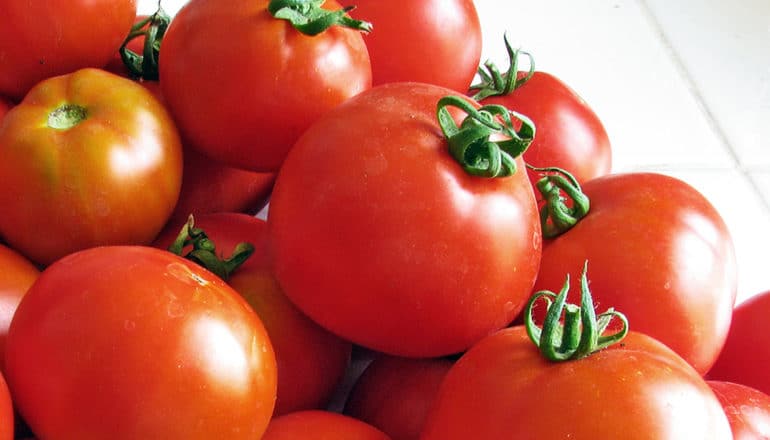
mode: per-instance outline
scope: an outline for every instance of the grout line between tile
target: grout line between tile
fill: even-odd
[[[681,76],[704,116],[707,123],[725,148],[733,163],[733,167],[747,180],[752,189],[762,202],[766,212],[770,213],[770,198],[764,196],[759,185],[742,162],[738,154],[718,120],[713,113],[707,103],[696,82],[666,33],[665,29],[646,0],[637,0],[639,6],[647,21],[659,38],[675,67]]]

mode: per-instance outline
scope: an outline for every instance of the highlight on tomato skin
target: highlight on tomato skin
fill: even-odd
[[[5,358],[5,346],[9,328],[14,314],[21,300],[28,290],[38,277],[40,273],[40,269],[26,258],[14,250],[0,243],[0,373],[4,372]]]

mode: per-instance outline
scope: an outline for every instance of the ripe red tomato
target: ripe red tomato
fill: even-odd
[[[164,37],[161,53],[160,80],[163,93],[184,137],[190,146],[230,166],[265,172],[277,170],[296,139],[318,116],[371,86],[371,68],[366,47],[358,31],[336,26],[314,36],[303,35],[285,20],[274,18],[267,9],[268,0],[240,0],[228,2],[226,7],[218,0],[192,0],[183,7],[174,18]],[[341,9],[337,1],[329,0],[323,6],[331,10]]]
[[[0,128],[0,203],[5,208],[0,220],[0,234],[10,245],[35,262],[46,265],[67,254],[90,246],[112,244],[147,244],[154,238],[168,219],[178,198],[182,179],[182,151],[178,133],[167,111],[145,88],[125,78],[98,69],[84,69],[73,73],[49,79],[36,86],[21,103],[8,112]]]
[[[8,111],[12,108],[13,104],[7,99],[0,97],[0,121],[1,123],[2,119]]]
[[[535,167],[556,167],[566,170],[581,183],[607,174],[611,171],[612,161],[611,144],[607,133],[599,117],[588,104],[577,93],[561,80],[552,74],[546,72],[533,70],[532,72],[518,72],[516,82],[510,83],[511,91],[501,87],[504,81],[491,88],[497,92],[489,97],[484,97],[485,90],[474,89],[470,91],[477,96],[482,104],[501,104],[532,119],[537,128],[537,135],[523,156],[526,163]],[[514,50],[508,46],[511,57],[511,64],[515,69],[521,61],[522,52]],[[528,169],[530,180],[534,185],[540,178],[540,172]],[[479,85],[484,86],[484,80]],[[510,69],[506,76],[511,74]]]
[[[366,347],[394,355],[428,357],[460,352],[488,333],[508,325],[523,306],[529,294],[540,260],[541,234],[533,192],[519,158],[519,171],[507,177],[487,178],[471,175],[450,155],[448,143],[437,120],[437,104],[445,95],[462,96],[443,87],[419,83],[392,83],[369,89],[333,110],[310,127],[299,140],[279,172],[267,215],[275,254],[275,275],[287,296],[310,317],[336,334]]]
[[[577,440],[611,439],[652,440],[695,438],[706,440],[732,440],[729,424],[720,404],[703,379],[690,365],[661,343],[641,333],[630,331],[622,342],[578,360],[562,362],[550,362],[544,358],[529,338],[523,325],[502,330],[482,340],[463,355],[448,372],[440,388],[420,440],[572,439]]]
[[[770,396],[754,388],[732,382],[716,381],[708,381],[708,383],[723,406],[731,426],[735,440],[757,440],[770,438]]]
[[[373,85],[408,81],[429,83],[445,87],[464,93],[471,84],[479,65],[482,47],[482,36],[479,18],[473,0],[423,0],[402,5],[380,0],[356,0],[353,4],[357,7],[350,13],[358,18],[373,23],[374,30],[363,37],[371,60]]]
[[[308,410],[283,415],[273,419],[261,440],[387,440],[391,440],[388,436],[375,428],[359,420],[337,413],[318,410]]]
[[[116,439],[171,439],[260,438],[272,414],[276,390],[276,365],[271,344],[259,318],[239,295],[216,276],[184,258],[151,247],[129,246],[104,246],[76,252],[47,267],[23,299],[13,319],[6,346],[6,378],[19,412],[39,438]]]
[[[274,416],[300,410],[322,408],[327,405],[337,385],[343,377],[351,356],[351,343],[330,333],[312,321],[298,310],[284,295],[272,274],[267,228],[265,221],[248,215],[235,213],[216,213],[195,216],[195,227],[202,229],[215,245],[217,254],[223,257],[231,256],[238,243],[247,242],[254,246],[254,251],[247,261],[229,275],[228,284],[241,294],[260,317],[266,328],[275,352],[278,371],[278,388]],[[156,241],[156,246],[166,248],[173,242],[182,225],[176,225],[166,229]]]
[[[770,364],[770,334],[763,330],[766,326],[768,314],[770,314],[770,290],[753,296],[736,306],[732,315],[732,320],[726,341],[716,361],[708,374],[708,378],[714,380],[734,382],[755,388],[770,395],[770,377],[765,366]]]
[[[370,424],[385,432],[394,440],[418,440],[427,414],[434,401],[435,396],[444,377],[454,362],[447,358],[406,358],[380,355],[369,364],[350,391],[344,410],[346,414]]]
[[[723,346],[729,327],[736,294],[736,264],[734,248],[728,229],[717,211],[702,194],[681,180],[657,173],[624,173],[605,176],[588,181],[581,188],[591,201],[589,213],[571,229],[544,244],[540,269],[534,290],[553,290],[562,287],[565,272],[572,274],[571,299],[579,292],[577,277],[587,260],[591,273],[591,288],[596,303],[611,305],[624,312],[636,331],[651,335],[670,347],[703,374],[711,367]]]
[[[3,67],[0,71],[0,94],[19,100],[37,83],[50,77],[69,73],[82,68],[104,66],[120,46],[130,29],[136,13],[136,0],[72,0],[66,1],[38,0],[33,2],[16,0],[5,0],[0,3],[0,15],[2,22],[0,29],[0,59]]]
[[[21,299],[39,275],[39,269],[20,254],[0,243],[0,372],[4,372],[4,356],[7,334],[11,321]]]

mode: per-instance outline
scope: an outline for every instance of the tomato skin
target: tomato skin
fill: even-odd
[[[149,247],[131,246],[104,246],[81,251],[62,258],[45,270],[23,299],[12,322],[6,346],[6,378],[21,415],[39,438],[120,439],[183,438],[187,439],[260,438],[271,416],[275,398],[276,375],[274,354],[262,322],[241,297],[215,275],[174,254]]]
[[[753,296],[737,305],[733,311],[729,332],[722,350],[713,366],[707,375],[708,379],[739,383],[754,388],[770,395],[770,378],[767,373],[766,365],[770,364],[770,334],[766,331],[767,325],[767,317],[770,312],[770,291],[765,291]]]
[[[11,321],[21,299],[40,274],[39,269],[19,253],[8,247],[0,244],[0,372],[4,372],[4,355],[7,335]]]
[[[770,396],[758,390],[744,385],[722,381],[707,381],[724,408],[732,429],[735,440],[758,440],[770,438]]]
[[[204,230],[209,238],[215,243],[219,255],[230,256],[236,245],[242,242],[249,242],[256,248],[251,257],[230,276],[228,282],[249,304],[260,317],[266,328],[275,352],[278,372],[277,398],[273,416],[301,410],[322,408],[327,405],[337,385],[343,377],[351,356],[352,344],[330,333],[309,319],[296,308],[283,293],[272,274],[267,226],[265,221],[248,215],[237,213],[213,213],[195,216],[195,226]],[[156,247],[166,248],[172,243],[181,228],[181,224],[166,229],[156,241]]]
[[[14,439],[15,424],[13,406],[11,396],[5,380],[2,374],[0,374],[0,440],[10,440]]]
[[[13,107],[13,103],[10,101],[4,98],[0,97],[0,121],[1,123],[2,119],[9,110]]]
[[[388,436],[375,428],[359,420],[337,413],[319,410],[308,410],[286,414],[272,420],[261,440],[391,440]]]
[[[178,133],[167,111],[145,88],[129,80],[98,69],[84,69],[76,72],[47,80],[34,87],[22,102],[7,113],[0,128],[0,202],[6,209],[0,219],[0,234],[10,245],[35,262],[45,265],[69,253],[95,245],[122,244],[147,244],[156,236],[170,216],[179,195],[182,176],[182,151]],[[61,129],[48,126],[49,115],[67,103],[86,107],[86,118],[71,128]]]
[[[554,239],[545,241],[540,269],[534,290],[559,291],[565,281],[565,272],[571,275],[570,299],[578,302],[579,276],[586,261],[591,278],[591,290],[596,303],[614,307],[626,314],[634,330],[646,333],[665,343],[703,374],[712,366],[723,346],[730,324],[737,286],[735,251],[728,229],[716,210],[702,194],[681,180],[657,173],[623,173],[594,178],[581,186],[591,201],[590,211],[576,226]]]
[[[0,15],[3,19],[3,24],[0,28],[0,58],[4,67],[0,70],[0,94],[19,100],[38,82],[51,77],[64,74],[87,67],[102,67],[119,47],[130,30],[137,8],[135,0],[88,0],[61,1],[41,0],[33,2],[13,0],[0,1]]]
[[[536,167],[559,167],[569,172],[581,183],[610,173],[612,165],[611,143],[602,122],[590,106],[570,87],[552,74],[537,70],[530,79],[507,95],[489,97],[481,100],[481,104],[501,104],[532,119],[537,129],[537,135],[523,156],[526,163]],[[540,173],[527,169],[530,179],[534,185],[540,177]]]
[[[231,167],[214,161],[191,148],[184,147],[184,170],[179,198],[169,221],[179,223],[185,221],[191,213],[197,217],[201,214],[234,212],[251,214],[255,214],[265,207],[271,194],[275,179],[275,173],[259,173]]]
[[[424,82],[446,87],[462,93],[468,89],[479,66],[482,47],[482,36],[479,18],[473,0],[424,0],[412,2],[408,6],[380,0],[357,0],[351,15],[372,23],[374,30],[364,37],[371,61],[373,86],[393,82]],[[463,35],[459,45],[458,35]]]
[[[720,404],[709,387],[697,372],[681,358],[661,343],[643,334],[631,331],[621,343],[576,361],[552,363],[544,359],[527,335],[523,325],[502,330],[482,340],[463,355],[447,373],[421,436],[420,440],[564,439],[587,440],[616,438],[654,440],[690,438],[732,440],[729,424]]]
[[[287,21],[273,18],[267,10],[268,0],[240,0],[228,2],[226,8],[217,0],[192,0],[183,7],[174,18],[164,37],[160,67],[160,81],[163,93],[184,137],[193,148],[230,166],[263,172],[276,171],[297,138],[318,116],[371,86],[371,68],[366,47],[358,31],[335,26],[313,37],[298,33]],[[330,0],[323,5],[329,9],[340,9],[338,2]]]
[[[386,433],[394,440],[417,440],[427,415],[442,381],[454,362],[446,358],[408,358],[380,355],[368,365],[351,390],[345,405],[345,414],[368,423]]]
[[[434,85],[415,83],[391,83],[368,90],[331,111],[308,129],[292,150],[277,177],[268,213],[275,258],[275,275],[287,296],[315,321],[345,338],[374,350],[401,356],[430,357],[460,352],[483,336],[510,323],[526,301],[539,265],[541,235],[532,189],[523,172],[504,178],[488,179],[471,176],[449,155],[447,143],[436,121],[436,105],[440,98],[455,92]]]

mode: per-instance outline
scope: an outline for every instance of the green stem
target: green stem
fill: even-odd
[[[545,238],[554,238],[575,226],[590,211],[590,200],[582,191],[576,178],[565,170],[555,167],[548,167],[542,168],[526,165],[529,169],[544,173],[542,178],[537,181],[535,186],[542,196],[545,202],[540,211],[540,217],[542,233]]]
[[[86,108],[82,106],[74,104],[67,103],[58,107],[49,113],[47,123],[50,128],[61,130],[66,130],[75,126],[85,120],[88,116],[88,112]]]
[[[509,94],[517,88],[525,84],[535,74],[535,66],[534,59],[531,54],[512,47],[506,35],[504,35],[504,41],[509,59],[509,68],[505,73],[501,73],[497,67],[491,60],[487,60],[484,65],[479,67],[478,72],[481,81],[470,86],[470,91],[476,91],[472,98],[479,101],[491,96],[504,96]],[[525,75],[519,75],[519,62],[520,56],[526,56],[529,62],[529,69]]]
[[[170,23],[171,19],[168,15],[162,8],[159,0],[157,12],[138,22],[132,27],[131,31],[123,43],[119,51],[124,64],[127,68],[132,77],[155,81],[159,80],[159,62],[161,42]],[[127,47],[128,43],[134,39],[140,37],[144,37],[142,54],[138,54]]]
[[[301,33],[312,36],[322,33],[331,26],[341,26],[364,32],[372,32],[372,23],[353,19],[348,14],[355,6],[351,6],[333,11],[321,8],[325,0],[271,0],[268,6],[268,10],[275,18],[287,20]]]
[[[254,252],[254,246],[245,242],[237,244],[230,257],[224,259],[217,256],[215,244],[206,234],[204,230],[194,227],[194,220],[192,214],[181,230],[174,242],[169,246],[168,250],[173,253],[184,257],[202,266],[227,281],[232,273],[246,261]],[[182,254],[187,246],[192,246],[192,250],[186,254]]]
[[[437,107],[437,117],[440,126],[448,141],[450,153],[470,175],[485,177],[503,177],[515,174],[517,167],[515,161],[530,145],[535,135],[535,127],[533,122],[525,116],[509,110],[501,105],[488,105],[477,108],[466,99],[450,95],[439,100]],[[458,127],[449,110],[450,107],[457,108],[468,114]],[[506,139],[493,141],[489,138],[496,133],[505,135]],[[520,129],[516,129],[513,123],[513,117],[521,123]]]
[[[584,358],[622,340],[628,332],[628,322],[625,315],[611,308],[597,317],[588,285],[586,261],[581,277],[581,306],[570,304],[566,301],[570,283],[568,274],[566,281],[559,294],[545,290],[537,292],[531,297],[524,310],[524,324],[529,337],[538,347],[543,356],[550,361],[557,362]],[[542,329],[534,323],[533,313],[534,305],[541,299],[545,300],[547,309]],[[622,323],[620,329],[613,333],[604,334],[614,317]]]

